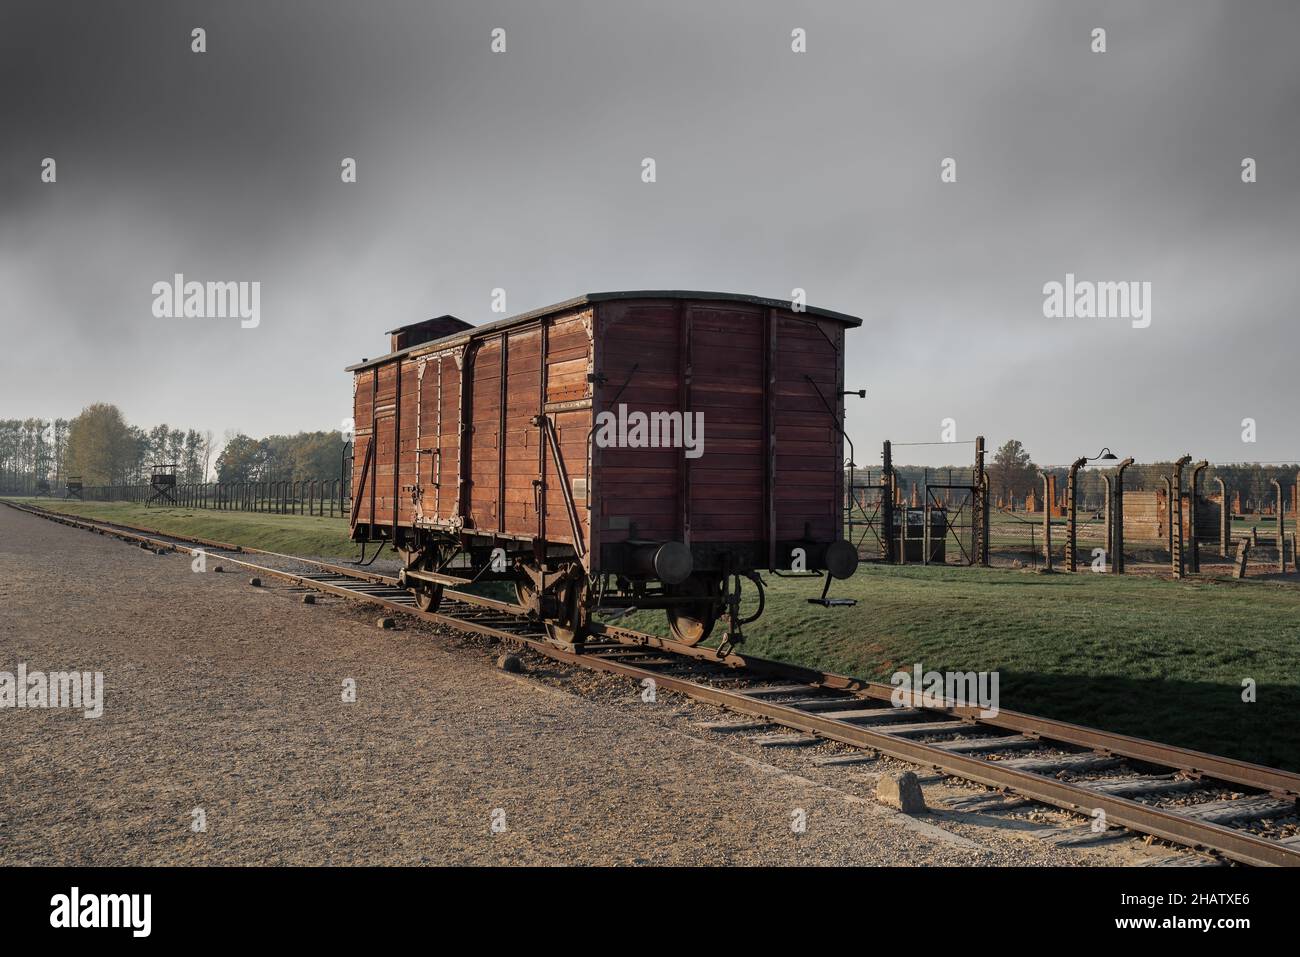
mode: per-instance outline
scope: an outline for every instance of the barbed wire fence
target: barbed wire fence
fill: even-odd
[[[72,500],[104,502],[132,502],[149,506],[331,517],[348,516],[351,503],[350,481],[344,478],[270,481],[178,483],[167,486],[168,494],[159,495],[159,485],[152,483],[138,483],[119,485],[84,486],[74,482],[61,489],[38,490],[37,497],[53,501]]]
[[[908,466],[894,461],[895,448],[958,443],[884,443],[881,468],[854,468],[845,501],[845,533],[862,560],[900,564],[986,565],[1110,573],[1166,571],[1176,577],[1205,570],[1221,573],[1228,567],[1238,574],[1296,570],[1297,489],[1300,485],[1298,460],[1212,463],[1187,456],[1175,461],[1140,463],[1108,453],[1067,463],[1043,465],[1021,476],[1020,487],[1000,487],[996,496],[991,495],[982,439],[977,439],[974,467]]]

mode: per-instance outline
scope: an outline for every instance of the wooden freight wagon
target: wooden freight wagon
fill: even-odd
[[[475,328],[449,315],[391,331],[391,353],[353,366],[356,431],[350,535],[358,542],[391,542],[405,560],[401,579],[424,609],[436,608],[444,587],[498,579],[514,582],[517,603],[546,621],[553,638],[565,644],[580,641],[598,608],[664,608],[676,637],[691,645],[706,639],[719,615],[729,614],[730,638],[740,640],[740,579],[760,585],[758,569],[808,571],[844,579],[856,569],[856,551],[842,539],[844,336],[860,319],[812,307],[796,313],[787,302],[718,293],[657,291],[592,294]]]

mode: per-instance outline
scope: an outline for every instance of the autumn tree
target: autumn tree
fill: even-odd
[[[263,470],[266,458],[266,451],[262,443],[241,433],[229,437],[216,462],[217,477],[220,482],[239,482],[259,480],[263,477]]]
[[[1010,496],[1023,496],[1036,485],[1038,469],[1020,441],[1012,439],[1004,443],[994,454],[992,463],[986,467],[990,485],[990,494],[993,501]]]
[[[86,486],[118,484],[127,481],[135,456],[135,445],[130,431],[120,411],[113,404],[97,403],[88,407],[69,424],[65,457],[66,474],[79,475]]]

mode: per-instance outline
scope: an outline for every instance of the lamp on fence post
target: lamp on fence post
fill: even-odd
[[[1089,463],[1099,461],[1113,461],[1118,458],[1105,446],[1095,457],[1079,457],[1069,467],[1067,486],[1067,569],[1072,572],[1077,570],[1077,505],[1078,489],[1077,474],[1079,469]]]

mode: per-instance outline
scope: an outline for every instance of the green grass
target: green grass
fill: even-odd
[[[1095,575],[1090,573],[1044,575],[1007,569],[863,566],[853,580],[833,583],[830,596],[858,599],[855,608],[823,608],[806,602],[820,594],[821,581],[766,578],[769,584],[766,615],[746,630],[746,652],[887,682],[893,672],[921,663],[925,670],[998,671],[1001,707],[1300,771],[1300,736],[1296,732],[1300,703],[1300,589],[1294,584],[1263,581],[1172,582],[1148,577]],[[662,615],[645,612],[626,618],[628,626],[665,634]],[[1257,703],[1241,702],[1241,680],[1248,677],[1257,682]]]
[[[927,670],[999,671],[1001,707],[1300,771],[1300,588],[1294,583],[1265,580],[1176,582],[1144,576],[1108,576],[1089,573],[1044,575],[1009,569],[865,565],[851,581],[833,583],[830,596],[858,599],[856,607],[826,609],[806,602],[820,593],[821,581],[765,577],[769,585],[767,613],[746,629],[748,653],[879,680],[919,663]],[[342,519],[155,508],[123,503],[87,503],[41,500],[37,504],[72,513],[291,553],[344,557],[356,554]],[[620,621],[630,627],[666,634],[662,612],[641,612]],[[1241,702],[1243,678],[1257,682],[1257,703]]]
[[[359,546],[348,540],[348,523],[345,517],[325,517],[166,507],[147,507],[139,503],[115,502],[82,502],[74,500],[15,498],[11,500],[79,516],[154,529],[161,532],[207,539],[299,555],[341,558],[357,556]]]

